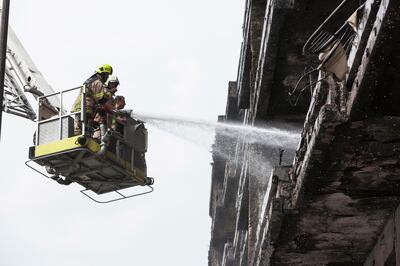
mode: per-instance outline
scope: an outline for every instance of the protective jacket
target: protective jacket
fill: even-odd
[[[95,74],[84,82],[83,87],[86,91],[86,113],[90,115],[94,113],[97,105],[102,105],[111,99],[112,99],[112,95],[107,89],[101,80],[99,74]],[[70,112],[77,112],[81,110],[81,96],[83,91],[81,89],[80,93],[76,99]]]

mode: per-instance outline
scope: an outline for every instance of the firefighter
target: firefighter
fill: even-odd
[[[93,121],[94,115],[107,107],[106,104],[112,97],[113,93],[109,90],[105,84],[113,72],[113,68],[107,64],[103,64],[96,69],[95,73],[84,82],[83,87],[86,93],[86,118],[89,128],[92,133],[93,129]],[[81,96],[83,92],[81,88],[80,94],[75,101],[73,106],[71,112],[77,112],[81,110]],[[80,135],[81,131],[81,121],[82,119],[78,113],[75,120],[75,133]]]
[[[101,108],[97,107],[93,116],[93,126],[94,130],[93,135],[94,138],[100,138],[100,130],[99,126],[103,123],[106,126],[107,130],[113,128],[112,125],[114,117],[115,103],[114,94],[118,91],[119,81],[118,76],[110,76],[105,84],[107,90],[109,94],[110,92],[111,97],[107,97],[107,101],[101,105]]]
[[[119,110],[124,109],[125,105],[126,105],[125,98],[124,96],[116,96],[114,100],[114,105],[115,109]]]
[[[114,96],[117,91],[118,91],[119,81],[118,77],[116,76],[110,76],[106,83],[106,86],[108,90],[112,95],[113,97],[110,98],[107,103],[106,102],[108,112],[107,117],[107,128],[111,128],[112,124],[113,116],[114,115],[113,110],[118,109],[115,105],[115,100]]]
[[[112,129],[121,134],[123,136],[124,126],[126,122],[126,116],[122,115],[121,115],[117,113],[117,114],[114,115],[112,121]],[[126,105],[124,96],[116,96],[114,100],[114,106],[115,110],[120,110],[124,109],[125,105]]]
[[[116,76],[109,76],[108,80],[107,80],[106,84],[105,84],[109,92],[113,95],[118,91],[118,87],[120,83],[118,77]]]

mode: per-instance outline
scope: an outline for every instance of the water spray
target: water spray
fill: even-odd
[[[161,115],[152,115],[139,113],[135,113],[131,116],[138,119],[180,138],[195,144],[208,151],[212,150],[213,154],[228,160],[235,154],[235,148],[238,141],[257,147],[251,154],[249,158],[252,166],[248,169],[250,173],[262,182],[268,179],[274,165],[279,165],[284,161],[287,163],[291,161],[294,155],[300,136],[300,129],[294,127],[290,129],[287,124],[283,125],[286,128],[280,128],[267,125],[263,128],[231,123],[217,122],[213,122],[201,120],[176,117]],[[216,145],[211,145],[215,142]]]
[[[293,148],[297,145],[299,138],[299,132],[293,130],[281,129],[270,126],[263,128],[230,123],[214,122],[168,116],[156,115],[150,115],[138,113],[134,113],[134,117],[160,129],[168,132],[178,137],[185,139],[198,145],[202,143],[204,139],[208,140],[207,143],[208,148],[211,146],[209,140],[212,142],[215,134],[229,138],[244,138],[248,144],[259,144],[272,147],[289,147]]]

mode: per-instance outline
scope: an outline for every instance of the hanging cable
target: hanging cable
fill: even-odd
[[[300,91],[297,97],[295,102],[292,101],[292,96],[296,96],[295,95],[298,89],[298,87],[301,81],[307,76],[309,76],[310,84],[312,81],[312,76],[311,74],[319,70],[311,67],[309,67],[310,69],[311,70],[307,71],[307,66],[304,71],[304,74],[299,78],[294,87],[288,94],[289,96],[289,104],[294,107],[295,106],[296,106],[304,88]]]

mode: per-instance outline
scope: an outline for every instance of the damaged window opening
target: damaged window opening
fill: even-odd
[[[312,87],[329,76],[332,75],[335,81],[340,82],[344,81],[349,70],[349,67],[347,61],[352,47],[357,38],[357,30],[364,7],[366,3],[362,3],[334,33],[331,29],[333,25],[337,20],[337,13],[346,8],[346,4],[349,0],[343,0],[340,4],[310,36],[307,40],[303,47],[303,55],[310,57],[313,55],[318,55],[318,59],[321,63],[315,68],[310,66],[305,68],[303,75],[299,78],[291,92],[289,92],[289,103],[293,106],[297,105],[304,91],[310,89],[311,95],[312,97]],[[329,75],[324,75],[322,79],[315,78],[312,74],[321,70],[325,72]],[[308,84],[302,87],[300,87],[304,78],[308,77]]]

